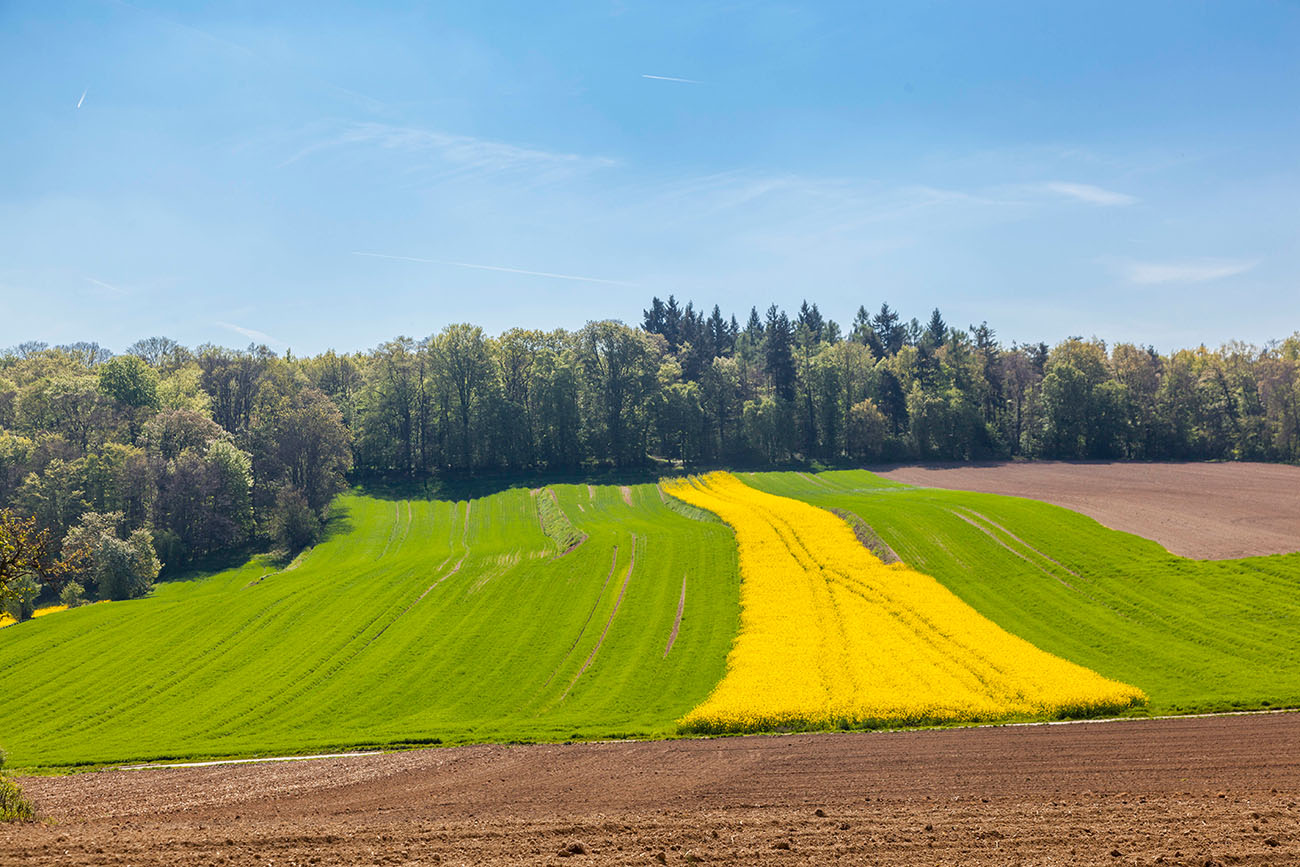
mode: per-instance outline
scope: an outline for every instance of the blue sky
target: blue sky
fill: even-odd
[[[1055,341],[1074,334],[1176,347],[1285,337],[1300,327],[1300,6],[1283,2],[965,3],[571,2],[358,4],[300,3],[8,2],[0,15],[0,342],[94,340],[118,350],[145,335],[242,346],[251,338],[300,353],[365,349],[399,334],[420,337],[465,320],[495,333],[512,326],[576,328],[590,318],[636,322],[653,294],[736,312],[812,300],[840,323],[883,302],[922,320],[937,305],[952,325],[989,322],[1005,341]]]

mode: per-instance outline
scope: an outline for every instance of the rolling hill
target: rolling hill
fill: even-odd
[[[734,534],[713,515],[663,495],[657,486],[563,485],[535,490],[516,488],[466,502],[340,497],[328,539],[284,568],[259,557],[228,571],[163,583],[147,599],[90,605],[0,630],[0,735],[14,765],[32,767],[439,743],[666,736],[720,684],[740,621],[740,579]],[[1147,693],[1151,714],[1300,706],[1300,553],[1214,562],[1180,559],[1149,540],[1108,529],[1074,512],[1032,500],[905,486],[860,471],[739,474],[756,489],[836,511],[870,544],[934,578],[993,623],[1037,648]]]
[[[719,523],[692,519],[665,505],[653,484],[630,488],[565,486],[533,492],[521,488],[466,502],[391,501],[353,496],[340,499],[334,535],[281,572],[258,558],[239,568],[189,581],[164,583],[143,600],[96,604],[0,630],[0,730],[15,766],[54,765],[413,743],[666,734],[719,680],[738,617],[738,579],[730,533]],[[566,552],[542,530],[536,500],[553,494],[553,503],[586,539]]]

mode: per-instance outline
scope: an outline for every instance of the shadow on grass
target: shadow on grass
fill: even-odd
[[[165,566],[158,579],[158,583],[184,583],[204,579],[216,573],[241,567],[254,557],[265,554],[265,550],[257,545],[251,543],[237,548],[224,550],[189,560],[178,566]]]
[[[995,467],[1013,463],[1033,463],[1022,459],[991,459],[960,461],[877,460],[865,461],[847,459],[795,458],[782,462],[759,460],[702,463],[685,465],[682,461],[651,457],[642,466],[620,467],[595,465],[559,471],[493,471],[404,474],[360,474],[352,477],[352,493],[384,500],[473,500],[516,488],[536,488],[559,484],[616,485],[654,484],[662,479],[721,470],[744,472],[821,471],[859,469],[876,472],[905,467],[940,469],[956,467]],[[257,556],[275,557],[266,551],[264,541],[194,559],[179,567],[165,569],[159,581],[178,582],[198,580],[218,572],[238,567]],[[334,502],[317,545],[352,532],[353,524],[345,507]],[[1079,460],[1066,463],[1089,464],[1116,463],[1109,460]],[[293,559],[286,555],[271,562],[284,566]]]
[[[329,506],[329,514],[323,523],[321,535],[315,544],[318,545],[329,541],[339,536],[347,535],[353,531],[354,527],[349,510],[336,500]]]
[[[782,464],[765,462],[743,463],[713,463],[684,466],[682,462],[652,458],[647,464],[633,467],[587,467],[562,471],[528,472],[497,472],[418,474],[361,475],[353,478],[353,492],[359,495],[388,500],[463,500],[480,498],[516,488],[536,488],[559,484],[618,485],[654,484],[662,479],[721,470],[740,471],[819,471],[825,469],[861,468],[861,463],[851,462],[792,461]]]
[[[241,547],[224,550],[189,560],[179,566],[164,568],[158,579],[158,583],[181,583],[203,579],[217,573],[241,567],[256,558],[262,558],[270,567],[285,568],[300,554],[302,550],[290,552],[280,549],[268,549],[268,541],[263,539],[253,541]],[[322,523],[322,533],[313,545],[319,545],[335,538],[348,535],[355,529],[348,509],[336,500],[329,506],[329,514]]]

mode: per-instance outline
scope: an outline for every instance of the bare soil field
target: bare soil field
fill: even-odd
[[[873,468],[882,477],[909,484],[1017,496],[1042,500],[1086,514],[1106,526],[1156,540],[1173,554],[1200,559],[1224,559],[1300,551],[1300,467],[1259,463],[1199,463],[1165,464],[1070,462],[983,463]]]
[[[1279,864],[1300,862],[1300,713],[882,733],[826,734],[582,745],[478,746],[288,763],[92,773],[21,781],[47,817],[45,823],[0,826],[0,862],[7,864],[560,864],[819,863],[928,864]]]

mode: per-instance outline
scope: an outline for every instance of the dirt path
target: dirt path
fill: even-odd
[[[1036,462],[968,465],[911,466],[872,470],[885,478],[910,484],[1036,498],[1084,513],[1107,526],[1155,540],[1175,554],[1203,559],[1220,559],[1300,551],[1300,467],[1257,463],[1200,463],[1164,464]]]
[[[0,863],[9,864],[471,864],[683,864],[814,863],[943,864],[1283,864],[1300,859],[1300,714],[872,734],[833,734],[589,745],[479,746],[308,762],[90,774],[22,781],[55,823],[0,827]],[[559,851],[580,847],[584,853],[561,859]]]

